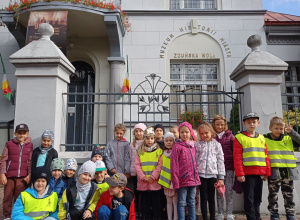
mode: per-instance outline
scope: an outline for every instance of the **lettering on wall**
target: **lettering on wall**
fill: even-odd
[[[205,59],[211,59],[216,57],[215,54],[209,53],[192,53],[184,52],[186,53],[179,52],[178,53],[174,53],[173,55],[173,59],[196,59],[200,58]]]

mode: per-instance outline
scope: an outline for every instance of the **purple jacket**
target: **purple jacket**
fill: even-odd
[[[196,150],[194,146],[194,142],[192,140],[188,143],[178,140],[180,141],[176,142],[172,149],[171,160],[171,176],[173,187],[174,189],[178,189],[182,187],[194,186],[201,185],[200,181],[199,176],[197,172],[196,165],[195,154]]]
[[[218,138],[218,136],[217,134],[215,139],[221,144],[223,150],[224,156],[225,171],[226,170],[234,170],[233,150],[233,145],[234,135],[233,135],[231,130],[226,130],[221,139]]]

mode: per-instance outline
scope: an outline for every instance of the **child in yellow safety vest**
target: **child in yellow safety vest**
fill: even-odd
[[[155,143],[155,138],[154,129],[148,126],[144,134],[144,141],[142,145],[138,148],[135,162],[135,166],[137,174],[138,180],[137,186],[137,190],[141,191],[141,197],[142,217],[146,219],[150,219],[150,212],[152,206],[153,219],[160,219],[160,195],[161,185],[158,184],[158,181],[162,167],[162,161],[161,156],[163,152],[157,143]]]
[[[269,203],[268,208],[271,214],[271,220],[279,220],[278,207],[278,193],[280,186],[283,195],[287,220],[295,220],[295,203],[293,200],[293,192],[294,186],[293,181],[299,179],[299,174],[297,169],[296,160],[294,155],[294,151],[293,140],[299,144],[300,144],[300,135],[294,131],[292,126],[290,125],[285,126],[285,123],[283,119],[278,117],[273,117],[270,122],[269,130],[272,132],[264,135],[267,145],[268,151],[271,170],[271,175],[268,179],[268,187],[269,191],[268,200]],[[287,134],[283,134],[285,130]]]
[[[162,155],[162,169],[160,175],[160,177],[158,183],[163,186],[164,190],[164,194],[166,195],[167,203],[167,209],[168,219],[172,219],[176,220],[178,219],[177,212],[177,193],[175,189],[173,187],[171,180],[171,173],[170,168],[171,164],[170,157],[171,159],[172,148],[175,143],[175,137],[173,133],[169,132],[167,132],[164,136],[164,143],[165,149],[163,154]],[[174,218],[172,218],[173,213],[174,214]]]

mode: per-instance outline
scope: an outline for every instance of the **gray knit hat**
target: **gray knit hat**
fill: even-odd
[[[41,139],[43,140],[45,138],[49,138],[53,143],[54,139],[54,132],[51,130],[45,130],[42,135]]]
[[[68,169],[76,171],[77,169],[77,162],[75,158],[69,158],[65,164],[65,170],[69,170]]]
[[[171,137],[174,141],[175,143],[175,137],[173,133],[169,132],[168,132],[164,134],[164,139],[165,139],[169,137]]]
[[[60,171],[64,172],[65,164],[64,160],[61,158],[56,158],[52,160],[51,165],[51,171],[56,170],[62,170]]]
[[[86,172],[90,174],[93,177],[95,173],[96,167],[95,163],[89,160],[90,161],[87,161],[84,163],[83,164],[80,169],[79,168],[78,175],[79,175]]]

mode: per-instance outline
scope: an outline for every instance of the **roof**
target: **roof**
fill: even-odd
[[[291,15],[280,13],[275,12],[267,11],[264,16],[264,19],[265,25],[280,25],[289,26],[296,25],[300,25],[300,16]]]

